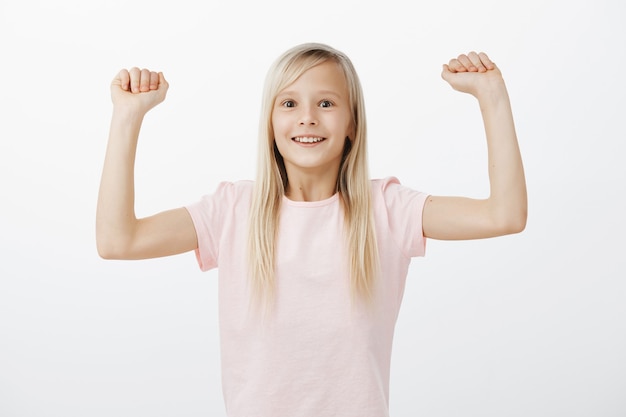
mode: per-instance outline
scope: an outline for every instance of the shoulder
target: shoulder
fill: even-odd
[[[225,181],[221,182],[210,192],[203,195],[200,199],[193,203],[186,206],[190,212],[216,212],[225,210],[229,210],[236,206],[241,206],[248,207],[251,200],[253,181],[241,180],[243,181]]]
[[[214,191],[205,197],[217,198],[223,200],[237,201],[243,199],[249,199],[252,193],[254,182],[249,180],[241,180],[239,181],[223,181],[219,183]]]
[[[393,187],[401,184],[398,178],[393,176],[383,178],[375,179],[370,180],[372,192],[375,193],[382,193],[390,187],[394,188]]]
[[[371,180],[372,200],[375,207],[385,207],[387,210],[394,207],[399,208],[409,205],[423,205],[428,196],[428,194],[403,185],[397,177],[390,176],[384,178]]]
[[[240,180],[238,181],[222,181],[217,185],[216,192],[244,193],[253,191],[254,182],[250,180]]]
[[[380,198],[391,198],[395,195],[400,194],[422,194],[421,192],[413,189],[402,184],[398,178],[393,176],[371,180],[371,188],[373,199]]]

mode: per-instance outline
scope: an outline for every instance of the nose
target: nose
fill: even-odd
[[[315,108],[311,106],[301,106],[301,111],[299,117],[299,124],[303,126],[306,125],[317,125],[318,122],[315,111]]]

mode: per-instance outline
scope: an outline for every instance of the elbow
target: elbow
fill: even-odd
[[[525,230],[527,224],[527,220],[528,214],[527,204],[524,204],[512,221],[512,225],[514,226],[514,233],[520,233]]]
[[[97,252],[101,259],[107,260],[111,260],[118,259],[118,258],[114,256],[113,252],[105,248],[104,248],[99,245],[97,245]]]
[[[115,246],[107,242],[102,239],[96,239],[96,247],[98,255],[103,259],[108,260],[120,259],[119,255],[117,255],[115,250]]]
[[[114,226],[109,223],[96,219],[95,231],[96,249],[99,256],[105,260],[124,260],[133,259],[134,241],[134,235],[131,229],[124,227],[118,227]]]
[[[515,234],[520,233],[524,231],[526,227],[526,216],[524,216],[516,219],[510,222],[508,226],[508,234]]]
[[[107,236],[107,233],[103,231],[99,224],[96,224],[96,229],[95,233],[96,241],[96,249],[98,254],[101,258],[106,260],[115,259],[113,252],[113,246]]]
[[[96,223],[96,227],[95,236],[97,253],[102,259],[109,260],[123,260],[142,259],[141,253],[137,239],[137,235],[132,228],[118,228],[103,224]]]
[[[115,239],[111,236],[105,233],[100,233],[96,232],[96,247],[98,255],[103,259],[108,260],[117,260],[128,259],[128,251],[124,249],[126,247],[123,241],[119,239]]]
[[[500,232],[499,234],[504,235],[515,234],[520,233],[525,230],[527,222],[527,211],[524,207],[524,209],[519,211],[515,213],[508,213],[501,217],[501,221],[498,222],[498,228]]]

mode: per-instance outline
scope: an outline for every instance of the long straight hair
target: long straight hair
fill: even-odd
[[[266,75],[259,129],[259,144],[256,182],[254,186],[249,222],[248,253],[248,262],[252,292],[267,308],[275,298],[275,246],[279,225],[281,202],[288,184],[288,178],[283,159],[276,146],[272,122],[272,113],[277,94],[294,82],[306,71],[327,61],[335,62],[342,70],[348,87],[352,121],[355,137],[345,141],[344,152],[338,174],[336,187],[344,212],[345,232],[352,297],[369,300],[373,297],[374,281],[378,274],[378,253],[372,211],[371,191],[367,160],[365,107],[361,85],[353,64],[345,54],[327,45],[316,43],[306,43],[289,49],[274,62]]]

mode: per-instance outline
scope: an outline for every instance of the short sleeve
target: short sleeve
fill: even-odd
[[[198,247],[195,252],[199,266],[202,271],[206,271],[218,267],[219,249],[226,218],[232,211],[232,204],[236,197],[236,192],[234,184],[230,182],[223,182],[218,185],[215,193],[203,196],[200,200],[185,207],[191,216],[196,232],[198,243]]]
[[[394,177],[389,177],[381,180],[375,180],[380,194],[379,207],[386,223],[390,235],[404,255],[408,257],[425,256],[426,239],[423,234],[422,218],[424,205],[429,195],[401,185],[398,179]]]

